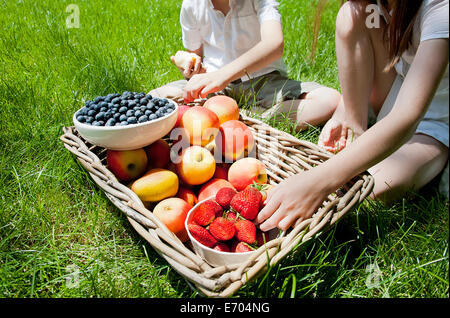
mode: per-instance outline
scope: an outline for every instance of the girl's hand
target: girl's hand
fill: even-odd
[[[219,71],[209,72],[210,73],[197,74],[192,77],[185,86],[183,96],[186,102],[191,102],[197,99],[202,98],[206,98],[209,94],[217,92],[223,90],[229,83]]]
[[[177,67],[185,78],[190,79],[193,75],[198,74],[205,73],[206,69],[203,67],[202,60],[201,58],[196,58],[195,60],[195,64],[191,59],[187,68],[185,69],[182,68],[177,66],[174,59],[176,57],[172,56],[171,55],[171,60],[173,64]]]
[[[357,138],[365,131],[357,125],[350,124],[345,120],[333,116],[324,126],[319,137],[318,145],[333,153],[336,153],[347,147]]]
[[[260,212],[255,221],[260,224],[261,231],[267,231],[277,227],[282,230],[286,230],[291,226],[299,222],[312,216],[313,214],[320,206],[329,194],[325,184],[323,186],[321,181],[326,179],[317,179],[318,173],[314,169],[292,176],[286,179],[270,191],[264,208]]]

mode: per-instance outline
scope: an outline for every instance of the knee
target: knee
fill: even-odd
[[[341,98],[341,94],[335,89],[327,87],[321,87],[314,90],[306,95],[306,99],[312,100],[316,100],[318,104],[328,108],[333,112],[334,112],[337,107],[339,103]]]
[[[360,31],[365,25],[366,15],[365,9],[369,2],[363,1],[346,1],[342,6],[339,11],[337,15],[336,22],[336,37],[340,39],[349,39]]]

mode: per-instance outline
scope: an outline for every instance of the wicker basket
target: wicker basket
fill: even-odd
[[[364,200],[372,190],[374,181],[372,176],[366,172],[354,178],[335,193],[331,194],[318,210],[308,219],[301,222],[283,236],[273,240],[260,247],[248,261],[238,265],[213,267],[193,252],[189,244],[184,244],[158,220],[136,195],[126,186],[120,183],[112,173],[107,169],[105,160],[106,150],[89,144],[78,134],[74,127],[64,127],[61,139],[67,149],[75,155],[81,164],[89,173],[94,181],[105,193],[112,203],[124,213],[135,230],[182,276],[186,279],[191,287],[209,297],[229,297],[250,280],[266,271],[268,267],[276,264],[295,248],[303,246],[306,241],[316,237],[327,230],[352,209]],[[277,184],[287,177],[320,164],[333,155],[312,143],[300,140],[290,135],[242,113],[241,120],[250,127],[255,137],[256,149],[256,157],[266,164],[270,184]]]

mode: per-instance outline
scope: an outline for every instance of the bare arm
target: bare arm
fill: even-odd
[[[201,97],[206,97],[209,93],[213,93],[222,90],[232,81],[245,76],[246,72],[249,73],[256,71],[270,64],[281,57],[282,57],[284,44],[281,22],[272,20],[261,23],[261,41],[248,51],[230,63],[224,66],[220,69],[214,72],[202,74],[194,75],[188,83],[185,89],[185,99],[189,101]]]
[[[350,179],[384,159],[394,152],[412,136],[418,124],[426,112],[447,67],[449,59],[448,39],[435,39],[421,43],[412,65],[406,77],[398,96],[393,109],[387,116],[369,129],[348,147],[321,165],[308,171],[287,179],[270,193],[266,207],[259,214],[257,221],[262,223],[260,227],[265,231],[277,226],[285,230],[297,220],[310,217],[330,193],[334,191]]]

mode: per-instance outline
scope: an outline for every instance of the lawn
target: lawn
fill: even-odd
[[[85,297],[193,297],[197,295],[179,275],[132,228],[121,211],[114,207],[59,140],[63,126],[72,125],[72,115],[86,100],[112,92],[145,91],[180,78],[178,70],[170,62],[169,55],[182,48],[178,17],[181,1],[131,0],[77,0],[80,20],[79,28],[67,28],[66,21],[70,13],[65,11],[71,1],[18,1],[0,0],[0,142],[2,149],[0,156],[0,297],[26,298]],[[390,206],[375,202],[366,202],[344,219],[331,231],[309,245],[307,249],[294,253],[257,280],[243,287],[236,295],[243,297],[347,298],[358,297],[449,297],[449,260],[448,256],[449,222],[448,201],[438,195],[435,182],[419,193],[412,193],[402,201]],[[284,56],[291,78],[314,81],[339,89],[334,48],[334,22],[340,1],[332,1],[325,7],[316,58],[310,59],[312,26],[316,1],[281,0],[281,7],[286,45]],[[288,123],[271,120],[270,124],[302,138],[316,141],[319,128],[296,134]]]

